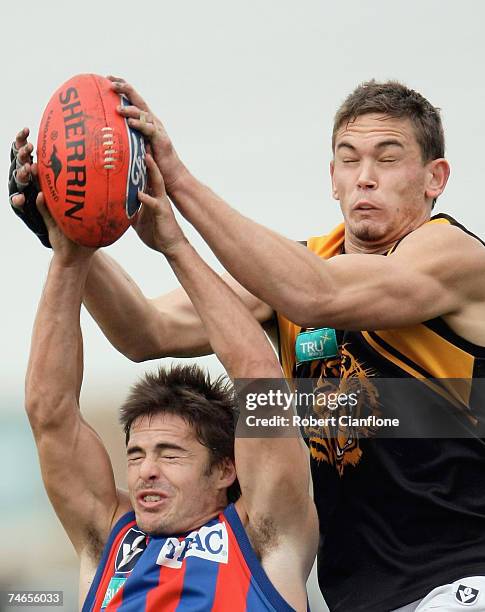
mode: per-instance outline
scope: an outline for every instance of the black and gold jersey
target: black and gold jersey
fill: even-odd
[[[372,381],[378,379],[418,381],[423,388],[420,406],[406,406],[415,428],[407,438],[359,437],[353,429],[337,427],[335,431],[307,429],[311,457],[314,493],[321,526],[321,548],[318,561],[319,583],[331,610],[337,612],[386,611],[422,597],[434,587],[467,575],[485,575],[485,443],[473,430],[474,416],[472,408],[473,381],[485,377],[485,349],[460,337],[440,318],[397,329],[352,331],[328,329],[303,329],[278,314],[281,362],[286,377],[293,380],[312,379],[314,386],[324,386],[326,379],[349,380],[357,378],[365,393],[367,413],[385,417],[395,409],[393,401],[383,402]],[[425,439],[419,435],[420,415],[428,409],[441,410],[437,396],[466,416],[462,427],[469,427],[463,437]],[[326,260],[343,252],[344,228],[342,223],[330,235],[308,239],[307,248]],[[428,222],[435,224],[453,224],[470,233],[449,216],[439,213]],[[438,417],[445,422],[451,416],[445,409]],[[400,247],[397,242],[386,255]]]

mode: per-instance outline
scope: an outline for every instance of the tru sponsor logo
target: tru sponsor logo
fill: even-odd
[[[324,359],[334,357],[338,354],[338,347],[335,330],[332,328],[322,328],[304,331],[298,334],[295,344],[295,351],[297,363],[319,359]]]
[[[205,526],[198,530],[190,533],[185,539],[181,540],[174,538],[168,538],[161,549],[156,562],[159,565],[174,568],[180,568],[184,559],[192,556],[219,563],[228,563],[228,536],[226,526],[223,522],[210,526]]]

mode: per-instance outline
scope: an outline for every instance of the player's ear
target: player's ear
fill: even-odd
[[[433,200],[440,196],[446,186],[450,172],[450,167],[448,161],[443,158],[439,158],[428,162],[425,183],[425,198]]]
[[[228,488],[233,484],[236,479],[236,471],[234,461],[228,457],[224,457],[218,465],[219,475],[219,484],[221,489]]]
[[[338,193],[335,183],[334,176],[334,160],[330,160],[330,173],[332,184],[332,195],[335,200],[339,200],[340,199]]]

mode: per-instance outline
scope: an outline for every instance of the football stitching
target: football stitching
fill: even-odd
[[[116,168],[113,162],[117,161],[116,156],[116,150],[110,147],[114,146],[113,133],[113,127],[103,127],[101,131],[106,132],[102,135],[103,141],[102,145],[105,149],[104,154],[104,168],[108,170]]]

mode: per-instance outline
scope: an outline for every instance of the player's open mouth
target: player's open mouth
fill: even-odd
[[[142,501],[149,502],[160,501],[161,499],[161,497],[157,495],[147,495],[142,498],[144,500]]]
[[[137,501],[140,506],[144,509],[155,509],[162,505],[167,499],[167,496],[160,493],[150,492],[141,492],[137,497]]]

